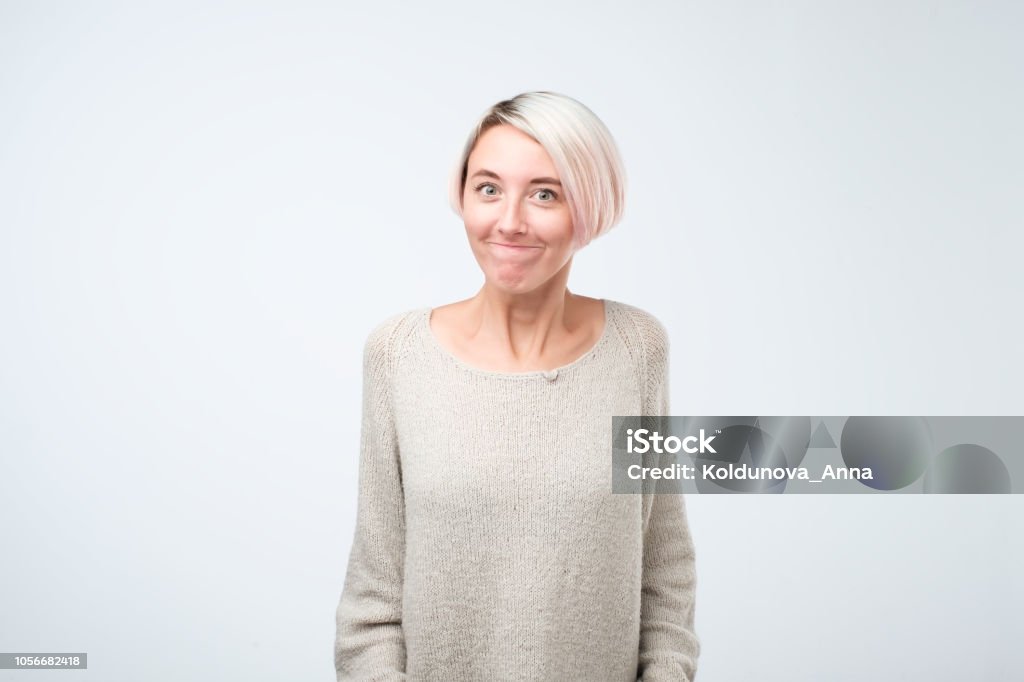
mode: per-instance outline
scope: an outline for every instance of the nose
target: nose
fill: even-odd
[[[525,229],[523,211],[518,201],[509,201],[502,212],[497,227],[498,231],[503,235],[524,233]]]

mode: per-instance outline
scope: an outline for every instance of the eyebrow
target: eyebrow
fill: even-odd
[[[561,183],[558,179],[550,177],[540,177],[532,179],[529,184],[552,184],[561,187]],[[491,177],[500,180],[500,176],[492,171],[486,169],[482,169],[475,172],[471,177],[482,176]]]

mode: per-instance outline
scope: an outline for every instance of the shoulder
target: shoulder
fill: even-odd
[[[664,362],[667,358],[670,348],[670,341],[668,331],[660,319],[646,309],[633,305],[616,301],[610,301],[617,312],[617,316],[620,320],[619,326],[624,338],[624,342],[634,350],[650,364]]]
[[[392,314],[376,323],[371,329],[364,340],[363,352],[364,364],[382,369],[389,369],[393,366],[395,361],[403,352],[410,335],[416,328],[416,323],[425,313],[425,309],[412,309]]]

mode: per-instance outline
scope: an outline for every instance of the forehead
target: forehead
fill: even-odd
[[[531,137],[514,127],[507,125],[499,125],[489,129],[480,136],[468,160],[467,171],[469,175],[480,169],[485,169],[498,173],[502,178],[533,177],[538,174],[558,177],[553,161],[543,147]]]

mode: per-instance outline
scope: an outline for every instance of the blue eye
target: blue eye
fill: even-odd
[[[497,196],[497,189],[495,185],[491,183],[482,183],[474,187],[474,191],[482,194],[487,197],[493,197]],[[541,200],[545,203],[549,203],[558,200],[558,194],[550,189],[540,189],[537,193],[538,195],[543,194],[550,195],[550,198]],[[487,188],[494,190],[494,193],[482,192],[480,191]]]

